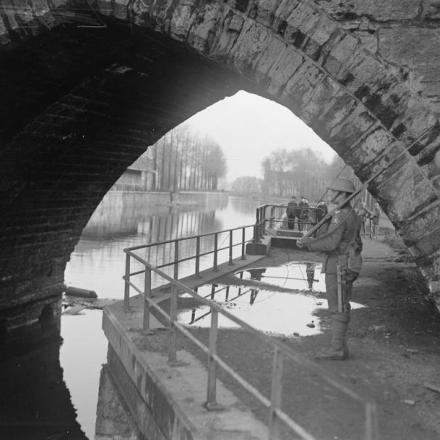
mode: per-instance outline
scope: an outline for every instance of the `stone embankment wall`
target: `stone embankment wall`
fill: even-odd
[[[440,290],[440,213],[438,169],[436,155],[440,146],[436,73],[440,66],[435,48],[438,30],[437,2],[401,0],[352,0],[348,2],[295,0],[230,0],[226,1],[174,0],[80,0],[29,0],[2,2],[0,26],[0,60],[1,126],[2,213],[0,231],[3,238],[0,254],[0,311],[58,293],[65,264],[82,229],[105,192],[131,162],[172,127],[221,98],[243,89],[274,99],[292,110],[343,158],[363,181],[383,170],[370,187],[416,259],[436,295]]]

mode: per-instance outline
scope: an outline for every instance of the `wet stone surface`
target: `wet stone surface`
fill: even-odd
[[[321,272],[322,265],[315,262],[290,262],[277,267],[255,268],[238,272],[232,277],[224,278],[221,283],[201,286],[198,290],[198,294],[206,298],[211,299],[224,306],[230,313],[256,328],[270,334],[292,337],[317,335],[323,331],[321,324],[320,312],[328,306],[324,298],[325,286],[324,276]],[[208,306],[182,301],[180,305],[179,322],[192,327],[210,327],[211,315]],[[219,327],[225,329],[236,329],[238,325],[220,314],[219,319]],[[361,306],[354,303],[354,308]]]

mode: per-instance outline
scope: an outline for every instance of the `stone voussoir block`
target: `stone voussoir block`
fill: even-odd
[[[268,89],[269,93],[273,95],[278,95],[295,73],[305,62],[305,58],[295,50],[289,46],[285,46],[284,50],[268,72],[267,76],[269,80]]]

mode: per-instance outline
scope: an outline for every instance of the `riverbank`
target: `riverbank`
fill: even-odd
[[[440,393],[428,388],[429,384],[440,387],[440,376],[438,369],[440,358],[440,316],[432,303],[422,295],[418,281],[419,277],[415,264],[402,262],[401,255],[380,240],[364,238],[364,264],[361,275],[355,284],[352,301],[364,307],[354,309],[348,335],[351,358],[345,362],[320,361],[325,369],[346,381],[360,394],[368,395],[378,403],[381,439],[420,440],[434,439],[440,437],[440,420],[438,416]],[[325,330],[324,334],[297,338],[285,337],[282,340],[310,359],[329,342],[329,317],[327,311],[320,311],[318,316]],[[296,414],[299,402],[317,402],[327,398],[328,391],[317,387],[309,387],[292,378],[287,378],[287,382],[291,380],[296,398],[285,393],[284,405]],[[239,348],[234,355],[240,358],[240,365],[243,371],[252,372],[256,383],[264,383],[265,374],[270,372],[262,366],[270,363],[270,356],[260,356],[256,362],[256,355],[260,350],[257,344],[250,350],[255,356],[241,357]],[[347,439],[358,438],[354,429],[350,429],[350,420],[355,419],[355,408],[347,408],[341,414],[341,420],[336,422],[344,436],[337,437]],[[275,259],[277,265],[286,259],[297,260],[311,257],[299,251],[282,252],[270,259],[258,261],[261,268]],[[303,412],[305,425],[313,426],[323,416],[321,404],[316,410],[312,407]],[[234,336],[234,344],[228,344],[230,357],[231,349],[239,342]],[[289,384],[285,383],[284,388],[289,388]],[[248,349],[250,341],[246,340]]]
[[[357,306],[352,312],[352,319],[348,335],[351,358],[345,362],[319,361],[320,365],[329,373],[341,379],[360,395],[374,399],[378,405],[380,438],[390,440],[434,440],[440,436],[440,422],[438,415],[440,396],[434,389],[440,386],[438,367],[440,360],[440,317],[433,304],[421,294],[417,284],[418,275],[416,266],[402,261],[398,253],[380,240],[364,238],[364,264],[361,275],[354,285],[353,301]],[[319,439],[343,439],[350,440],[362,438],[363,428],[362,412],[359,407],[328,387],[323,381],[297,366],[286,364],[283,385],[283,407],[286,412],[293,415],[296,421],[309,430]],[[270,395],[270,378],[272,363],[272,352],[246,332],[230,329],[219,331],[219,355],[266,395]],[[321,308],[316,310],[316,318],[324,332],[310,336],[303,336],[293,333],[278,337],[307,359],[314,361],[314,354],[330,343],[329,317],[327,311]],[[288,261],[319,261],[318,255],[295,250],[271,249],[271,256],[259,261],[254,267],[278,266]],[[266,413],[242,390],[225,375],[220,375],[222,382],[236,393],[250,407],[261,420],[265,421]],[[195,328],[191,331],[206,343],[208,339],[207,329]],[[181,348],[196,353],[191,344],[181,341]],[[316,292],[316,297],[322,299],[323,295]],[[199,352],[200,360],[205,358]]]

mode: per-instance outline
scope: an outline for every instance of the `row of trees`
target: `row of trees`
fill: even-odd
[[[273,152],[263,160],[262,164],[263,170],[263,191],[268,195],[274,195],[284,197],[288,197],[294,194],[301,196],[303,195],[310,199],[318,199],[325,189],[331,176],[334,167],[328,164],[314,153],[311,149],[293,150],[280,149]]]
[[[226,161],[222,150],[218,143],[206,136],[202,137],[187,126],[182,125],[169,132],[154,145],[150,147],[147,151],[137,162],[139,168],[148,171],[146,187],[150,190],[176,192],[180,190],[216,190],[218,186],[218,179],[226,175]]]
[[[306,197],[310,200],[320,200],[330,182],[337,176],[354,179],[356,185],[360,185],[351,168],[344,165],[343,160],[337,155],[329,164],[310,149],[294,150],[279,149],[274,151],[262,160],[263,179],[243,176],[235,180],[232,185],[232,191],[240,193],[256,194],[289,198],[293,195]]]

